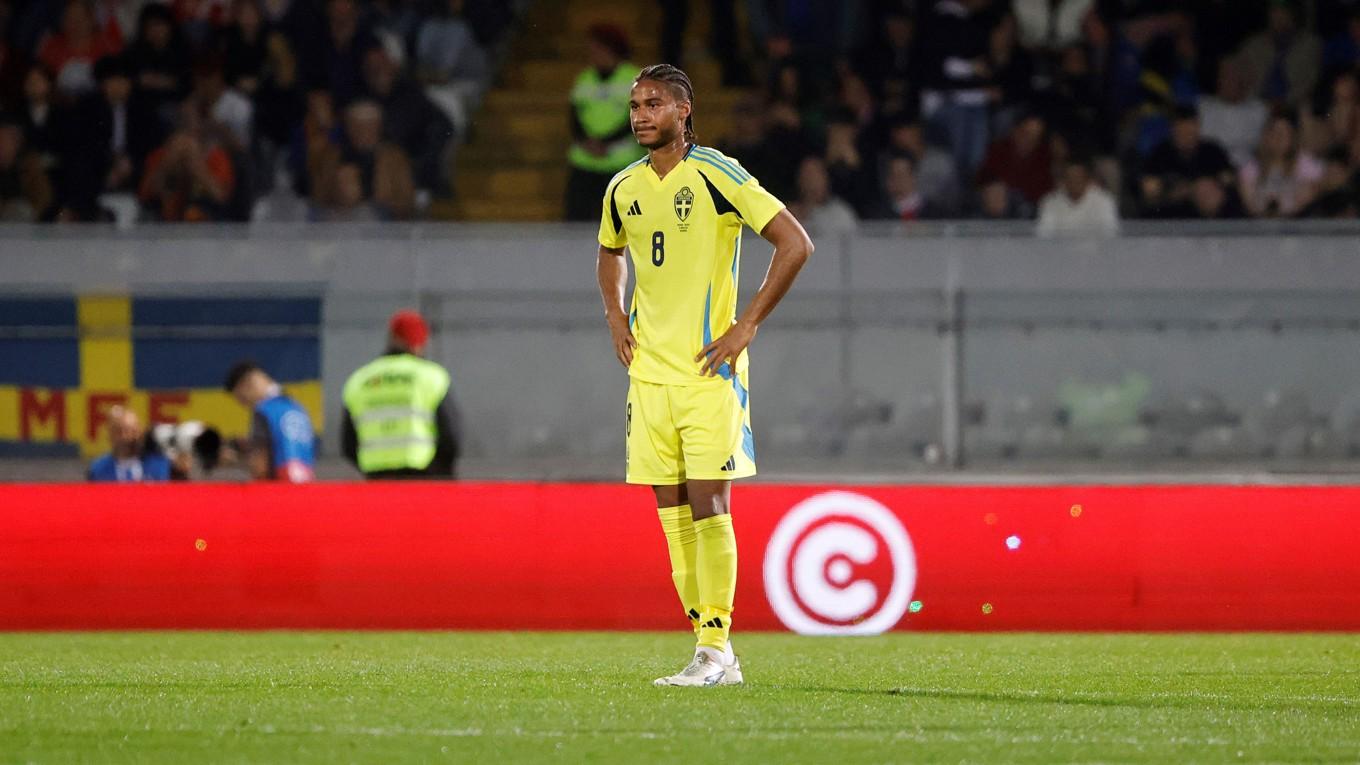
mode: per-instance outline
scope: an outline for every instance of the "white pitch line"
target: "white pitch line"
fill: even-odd
[[[1081,691],[1061,692],[1053,691],[1011,690],[998,695],[997,701],[1004,701],[1004,695],[1021,696],[1032,699],[1049,700],[1057,704],[1068,698],[1086,701],[1105,701],[1113,703],[1127,702],[1132,703],[1144,699],[1237,701],[1239,697],[1233,695],[1194,691],[1173,692],[1167,691],[1158,691],[1126,697],[1121,697],[1095,692]],[[1351,697],[1316,695],[1295,695],[1291,696],[1271,696],[1260,698],[1260,702],[1324,702],[1348,705],[1360,704],[1360,697]],[[925,696],[949,698],[951,692],[961,695],[978,694],[991,695],[995,692],[961,689],[943,692],[939,689],[907,687],[898,687],[893,690],[902,695],[918,694]]]

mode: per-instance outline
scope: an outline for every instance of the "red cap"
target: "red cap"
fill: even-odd
[[[628,59],[632,50],[626,33],[620,26],[610,23],[597,23],[590,26],[587,31],[588,37],[612,51],[619,59]]]
[[[409,348],[413,350],[424,349],[429,336],[429,326],[418,312],[408,309],[402,309],[393,314],[389,323],[389,332],[395,338],[399,339]]]

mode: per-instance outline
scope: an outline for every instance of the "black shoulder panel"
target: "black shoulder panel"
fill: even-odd
[[[742,218],[737,210],[730,202],[712,183],[702,171],[697,171],[703,178],[714,203],[717,215],[722,215],[729,212],[737,215],[738,219]]]
[[[618,185],[622,183],[622,178],[619,182],[615,183],[610,192],[610,205],[612,221],[615,233],[621,232],[622,226],[621,217],[617,208],[615,197]]]

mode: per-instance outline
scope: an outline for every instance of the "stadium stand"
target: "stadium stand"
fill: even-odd
[[[1224,349],[1199,377],[1185,373],[1220,344],[1183,338],[1205,332],[1239,355],[1294,359],[1307,371],[1333,363],[1331,344],[1357,327],[1339,260],[1326,260],[1299,301],[1282,285],[1308,249],[1334,254],[1356,230],[1360,113],[1360,12],[1341,0],[1181,4],[1103,0],[888,0],[844,3],[738,2],[735,26],[724,27],[718,3],[691,3],[679,50],[696,84],[699,138],[737,158],[813,227],[819,255],[779,315],[800,328],[797,342],[771,333],[773,380],[834,358],[807,385],[773,392],[767,455],[862,466],[875,456],[927,469],[952,456],[1010,466],[1034,460],[1148,464],[1172,460],[1329,462],[1360,452],[1354,392],[1331,372],[1253,378]],[[152,267],[141,248],[161,246],[154,221],[390,223],[364,235],[262,228],[248,237],[256,266],[291,256],[297,236],[320,263],[339,245],[374,249],[427,236],[445,249],[419,256],[431,271],[374,284],[335,282],[331,273],[263,286],[312,299],[324,283],[328,307],[354,299],[416,298],[422,306],[470,305],[434,315],[435,335],[454,347],[500,316],[545,348],[564,348],[558,323],[570,326],[579,351],[595,347],[597,295],[574,262],[543,285],[525,285],[522,269],[477,260],[505,230],[395,226],[396,221],[547,221],[561,217],[571,131],[568,92],[588,60],[587,30],[606,22],[626,33],[638,64],[661,58],[665,17],[651,3],[307,0],[217,3],[0,3],[0,211],[6,221],[112,221],[141,227],[118,244],[102,229],[47,225],[4,233],[8,294],[124,290],[136,301]],[[614,459],[606,405],[567,423],[487,404],[478,430],[498,435],[472,459]],[[1122,239],[1097,243],[1030,240],[1046,199],[1077,210],[1060,186],[1072,158],[1091,159],[1093,196],[1116,201]],[[1114,279],[1085,269],[1080,284],[1063,281],[1094,259],[1120,269],[1155,249],[1179,260],[1173,297],[1148,297],[1138,274],[1117,301],[1101,293]],[[956,268],[963,255],[1031,264],[988,266],[1019,285],[999,300],[992,281],[960,286],[966,307],[951,315],[945,285],[919,296],[930,262]],[[221,241],[246,229],[206,230],[176,249],[175,290],[203,295],[217,290]],[[1262,266],[1261,303],[1240,303],[1227,287],[1237,274],[1198,277],[1241,255]],[[517,250],[553,250],[585,229],[510,229]],[[66,251],[70,241],[101,255],[118,251],[127,271],[81,281],[107,263]],[[15,313],[2,337],[23,340],[39,319]],[[289,381],[332,388],[334,372],[307,368]],[[55,372],[41,382],[55,390],[99,387]],[[541,308],[551,289],[571,293],[572,311]],[[743,264],[743,290],[759,284],[763,263]],[[877,347],[906,347],[901,356],[863,361]],[[1351,222],[1283,221],[1284,216],[1352,218]],[[338,335],[325,341],[327,358],[346,352]],[[718,38],[734,40],[737,55],[717,55]],[[1131,373],[1152,377],[1150,390],[1129,385]],[[490,273],[504,294],[479,294]],[[1045,278],[1076,290],[1050,296]],[[965,377],[952,394],[943,377]]]
[[[497,85],[488,92],[474,122],[472,141],[460,155],[458,170],[459,196],[450,213],[454,218],[478,221],[515,220],[557,220],[563,216],[562,194],[567,182],[567,153],[571,140],[568,96],[573,82],[587,63],[587,30],[595,24],[608,23],[621,28],[631,43],[635,63],[658,61],[657,37],[660,21],[649,3],[620,4],[601,0],[585,0],[571,4],[539,2],[529,9]],[[712,143],[727,132],[732,104],[743,95],[743,90],[722,87],[719,65],[708,59],[699,58],[686,66],[703,103],[697,121],[702,139]],[[692,25],[694,37],[704,34],[710,19],[698,3]]]
[[[39,221],[195,222],[402,219],[428,216],[431,200],[450,196],[454,155],[503,50],[510,26],[525,4],[485,0],[371,3],[347,0],[126,3],[55,2],[9,3],[0,4],[0,124],[20,126],[18,146],[7,132],[3,162],[6,220]],[[41,166],[50,193],[31,168]]]
[[[3,193],[39,210],[9,204],[9,217],[40,220],[159,220],[182,212],[209,220],[362,219],[559,220],[569,134],[566,93],[586,61],[586,29],[604,21],[625,31],[640,65],[660,59],[662,43],[680,54],[696,85],[700,139],[738,157],[782,199],[797,200],[800,161],[820,155],[830,178],[830,203],[845,202],[859,218],[1033,218],[1069,155],[1091,156],[1098,180],[1116,197],[1122,218],[1356,217],[1360,146],[1360,9],[1346,0],[1164,3],[1151,0],[886,0],[837,3],[768,2],[692,3],[663,15],[649,3],[458,0],[317,0],[159,3],[3,2],[0,17],[0,105],[4,122],[22,126],[19,166],[41,160],[52,194],[28,171],[22,194],[10,180]],[[412,164],[413,201],[396,207],[373,200],[373,156],[350,142],[343,114],[356,98],[374,102],[382,111],[382,134]],[[201,116],[205,157],[219,151],[209,174],[188,163],[170,176],[211,204],[166,205],[154,189],[142,189],[150,154],[188,126],[185,101]],[[326,174],[325,189],[313,189],[314,153],[330,145],[356,167]],[[339,211],[333,195],[353,196],[356,170],[362,199]],[[712,9],[734,6],[736,19],[712,18]],[[661,33],[685,21],[685,36]],[[98,125],[97,139],[75,128]],[[190,143],[181,136],[172,160]]]

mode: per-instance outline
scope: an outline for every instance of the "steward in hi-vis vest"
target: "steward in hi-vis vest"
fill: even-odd
[[[406,310],[395,313],[390,321],[388,349],[384,355],[355,371],[347,380],[343,390],[342,452],[369,479],[413,478],[453,478],[458,448],[449,399],[450,375],[443,367],[422,357],[428,338],[428,327],[418,313]]]
[[[640,70],[628,61],[629,47],[626,33],[611,24],[596,24],[588,29],[590,66],[581,72],[574,83],[570,96],[573,142],[567,156],[572,170],[568,180],[566,198],[566,216],[568,220],[591,221],[597,219],[599,199],[613,175],[645,154],[631,134],[628,101],[634,79]]]

